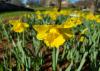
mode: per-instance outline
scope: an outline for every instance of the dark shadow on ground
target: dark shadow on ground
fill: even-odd
[[[22,11],[30,11],[34,12],[34,9],[27,8],[23,6],[19,6],[8,3],[0,3],[0,13],[9,12]]]

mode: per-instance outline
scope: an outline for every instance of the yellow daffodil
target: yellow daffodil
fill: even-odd
[[[52,20],[56,20],[57,16],[56,14],[52,13],[49,14],[49,15]]]
[[[70,12],[65,10],[61,10],[59,13],[59,15],[69,15]]]
[[[95,20],[96,17],[95,16],[93,13],[90,13],[84,17],[88,20]]]
[[[36,18],[40,20],[44,19],[43,18],[41,15],[43,14],[39,11],[36,11],[35,14],[36,14]]]
[[[77,26],[78,25],[82,24],[82,20],[80,18],[72,17],[73,18],[69,18],[66,22],[63,23],[65,29],[66,28],[72,28]]]
[[[51,12],[53,11],[49,11],[48,13],[47,11],[47,15],[53,20],[57,20],[56,19],[59,14],[57,11]]]
[[[9,20],[9,23],[12,25],[14,25],[20,22],[20,20]]]
[[[40,15],[42,13],[40,11],[36,11],[35,13],[36,15]]]
[[[21,33],[22,32],[27,28],[30,26],[26,23],[22,22],[19,20],[11,20],[9,23],[14,26],[11,28],[12,31]]]
[[[53,27],[50,25],[33,25],[33,27],[37,32],[37,39],[42,40],[43,40],[45,36],[46,36],[48,31],[49,31],[50,27]]]
[[[62,34],[60,34],[58,30],[55,28],[51,28],[47,35],[44,39],[44,42],[47,46],[52,47],[56,47],[57,48],[62,45],[65,41],[65,40]]]
[[[67,21],[63,23],[65,29],[66,28],[72,28],[76,26],[77,25],[73,24],[75,23],[69,20],[67,20]]]
[[[96,22],[99,23],[100,23],[100,18],[96,19]]]
[[[96,15],[96,22],[99,23],[100,23],[100,15]]]
[[[43,40],[45,44],[49,47],[56,47],[57,48],[64,44],[64,42],[68,39],[72,37],[72,33],[67,31],[69,30],[62,27],[64,26],[60,25],[33,25],[33,27],[37,32],[37,37],[36,35],[37,39],[42,40]],[[67,34],[67,32],[68,32],[68,33]]]

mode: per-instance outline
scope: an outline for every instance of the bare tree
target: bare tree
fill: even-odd
[[[94,13],[94,14],[98,12],[98,8],[100,8],[98,6],[100,2],[98,1],[100,0],[91,0],[90,10],[90,11]],[[88,0],[89,1],[90,3],[90,0]]]

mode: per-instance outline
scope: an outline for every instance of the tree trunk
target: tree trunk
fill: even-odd
[[[95,13],[95,1],[92,1],[91,3],[90,10],[92,13]]]
[[[94,13],[95,14],[96,14],[98,10],[98,6],[99,0],[92,0],[91,7],[90,6],[90,11]]]
[[[58,0],[58,11],[62,10],[61,9],[61,1],[63,0]]]

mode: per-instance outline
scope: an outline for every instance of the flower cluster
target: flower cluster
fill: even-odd
[[[33,24],[31,26],[33,25],[33,29],[37,32],[37,35],[36,36],[38,40],[43,40],[45,44],[49,47],[54,47],[58,48],[59,46],[63,45],[65,41],[75,36],[73,33],[72,29],[78,26],[78,25],[82,25],[84,22],[82,21],[95,21],[96,23],[100,23],[100,15],[94,15],[91,13],[84,13],[81,11],[65,10],[63,10],[59,12],[58,13],[56,9],[55,9],[51,11],[45,11],[39,12],[41,11],[36,11],[33,15],[33,16],[29,15],[27,16],[29,20],[29,17],[31,21],[31,19],[35,19],[34,20]],[[13,27],[10,29],[13,31],[20,33],[25,31],[29,26],[29,24],[25,22],[23,22],[20,20],[10,20],[9,22]],[[41,23],[44,25],[36,25],[36,23]],[[81,37],[80,41],[84,40]],[[60,18],[58,21],[57,18],[58,18],[60,17]],[[60,25],[57,24],[60,22]],[[47,23],[49,23],[49,24],[48,26]],[[50,22],[51,21],[52,19],[52,22]],[[34,18],[32,17],[34,16]],[[26,18],[26,15],[25,16]],[[48,18],[49,16],[49,19]],[[49,22],[48,21],[49,20]]]

